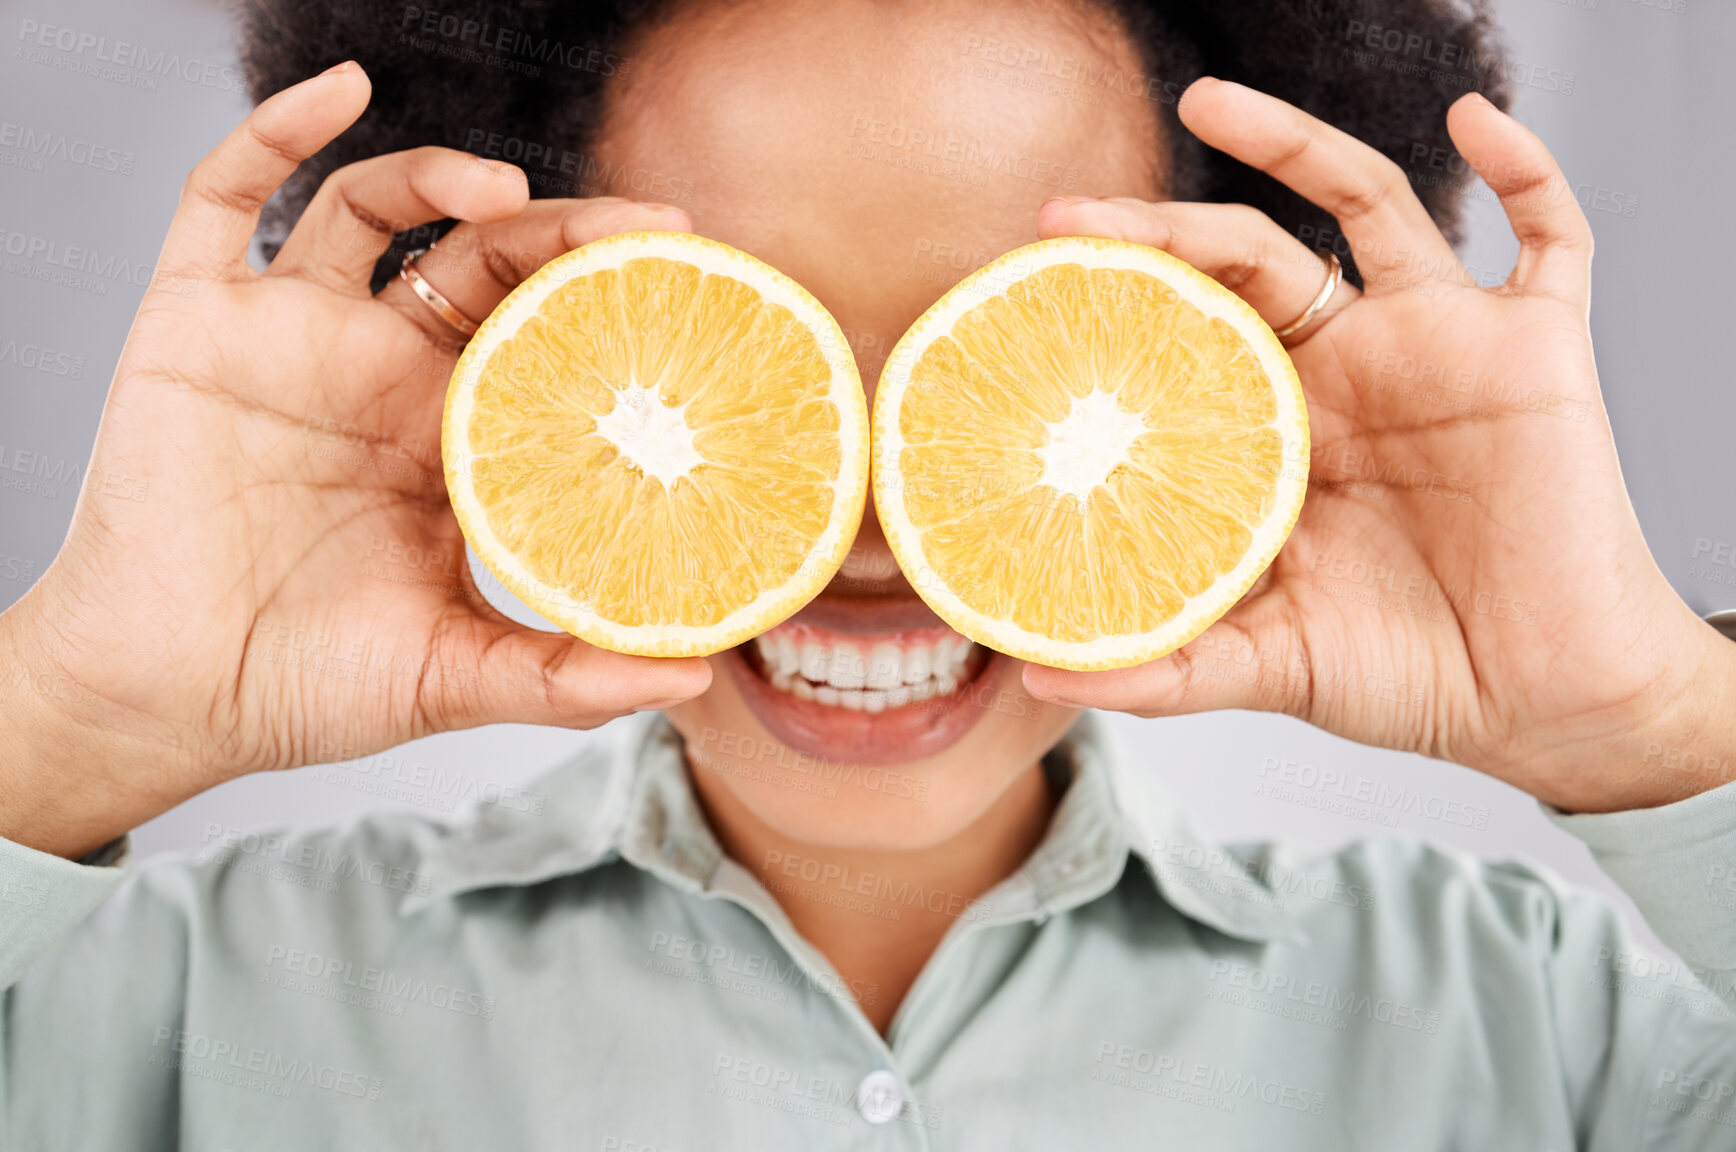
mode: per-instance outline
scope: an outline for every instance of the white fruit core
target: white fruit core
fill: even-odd
[[[667,405],[655,389],[630,380],[628,386],[618,391],[614,408],[596,419],[596,433],[609,441],[633,466],[669,487],[705,460],[695,447],[693,429],[687,424],[684,408]]]
[[[1149,429],[1141,417],[1122,408],[1113,394],[1095,390],[1082,398],[1075,397],[1069,414],[1048,426],[1048,441],[1039,451],[1044,467],[1038,482],[1085,502],[1094,488],[1105,483],[1116,468],[1128,462],[1130,446]]]

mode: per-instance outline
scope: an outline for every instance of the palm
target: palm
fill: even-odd
[[[214,287],[212,299],[157,304],[143,310],[119,368],[93,470],[143,478],[147,500],[95,500],[88,509],[100,533],[73,541],[170,539],[174,545],[160,570],[108,572],[101,610],[80,622],[112,639],[110,661],[126,673],[115,702],[148,716],[203,714],[236,767],[277,767],[347,749],[368,750],[427,732],[425,676],[475,675],[475,647],[492,615],[469,584],[461,537],[445,499],[439,459],[440,405],[452,358],[391,307],[289,278],[263,277]],[[257,335],[243,372],[214,355],[188,357],[220,326]],[[164,636],[122,625],[140,619],[181,622]]]
[[[1500,197],[1521,244],[1515,273],[1495,290],[1475,285],[1394,164],[1360,142],[1284,104],[1235,84],[1202,80],[1182,99],[1182,120],[1208,144],[1268,173],[1337,217],[1369,285],[1366,295],[1344,287],[1294,335],[1293,356],[1308,399],[1312,445],[1308,497],[1293,533],[1266,574],[1229,614],[1175,654],[1147,665],[1098,674],[1027,668],[1026,683],[1041,696],[1153,715],[1237,707],[1286,711],[1350,739],[1456,760],[1486,770],[1549,801],[1600,806],[1641,799],[1645,782],[1626,778],[1631,795],[1616,796],[1598,770],[1635,751],[1621,740],[1670,701],[1709,654],[1703,629],[1651,561],[1626,495],[1599,392],[1587,321],[1592,236],[1568,185],[1541,142],[1477,96],[1463,98],[1448,115],[1455,143]],[[1231,205],[1097,201],[1046,206],[1039,232],[1083,231],[1158,245],[1220,278],[1274,325],[1288,325],[1321,281],[1316,257],[1264,215]]]
[[[440,428],[445,386],[457,352],[456,333],[399,283],[371,297],[368,276],[392,234],[382,221],[466,220],[441,247],[441,267],[457,300],[475,316],[491,310],[530,268],[593,238],[638,227],[681,227],[664,213],[622,200],[528,202],[523,173],[434,147],[364,160],[329,177],[265,274],[244,260],[259,207],[296,166],[360,115],[369,91],[359,70],[337,70],[269,99],[193,172],[117,369],[89,477],[62,555],[30,594],[48,620],[55,671],[76,686],[82,723],[120,719],[145,738],[120,758],[139,761],[165,804],[244,772],[363,754],[438,730],[504,721],[591,727],[645,702],[692,696],[710,680],[705,663],[624,656],[510,622],[477,595],[442,478]]]
[[[1225,620],[1268,646],[1293,637],[1282,657],[1305,719],[1355,739],[1454,759],[1481,758],[1512,740],[1517,716],[1540,742],[1595,737],[1577,719],[1636,695],[1654,679],[1665,653],[1638,651],[1616,668],[1598,657],[1644,587],[1632,570],[1587,568],[1576,558],[1626,553],[1624,495],[1597,394],[1583,318],[1558,300],[1451,288],[1424,307],[1410,295],[1362,297],[1295,356],[1308,393],[1315,448],[1308,503],[1265,588]]]

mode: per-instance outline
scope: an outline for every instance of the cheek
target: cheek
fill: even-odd
[[[972,688],[973,703],[983,713],[966,737],[947,751],[946,757],[957,762],[959,776],[969,774],[974,764],[996,765],[1002,786],[1053,748],[1081,713],[1080,709],[1064,707],[1032,697],[1024,688],[1022,677],[1023,661],[1008,660],[996,679]]]
[[[665,714],[683,738],[688,750],[690,762],[706,757],[716,758],[728,753],[733,759],[752,743],[752,751],[744,758],[750,760],[757,754],[758,739],[765,734],[743,700],[722,663],[721,655],[708,658],[713,675],[710,687],[699,696],[666,710]]]

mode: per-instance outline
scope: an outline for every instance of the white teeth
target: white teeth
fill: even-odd
[[[956,681],[962,674],[973,643],[960,636],[948,636],[936,644],[932,672],[937,679],[951,677]]]
[[[887,690],[897,687],[901,682],[901,668],[902,656],[898,646],[891,643],[881,643],[874,646],[869,656],[866,688],[878,690]]]
[[[802,632],[778,630],[753,642],[768,680],[778,689],[821,704],[874,714],[957,692],[976,645],[960,635],[944,635],[927,644],[880,640],[865,649],[847,640],[833,640],[829,645],[798,637]]]
[[[809,641],[801,646],[799,654],[799,670],[802,676],[812,681],[826,681],[830,668],[830,656],[826,649],[816,643]]]
[[[793,669],[785,668],[779,652],[779,644],[765,636],[755,637],[754,643],[756,652],[764,663],[775,684],[780,676],[787,680]]]
[[[862,689],[866,684],[866,664],[861,654],[852,647],[841,645],[833,650],[830,668],[830,674],[826,679],[832,685],[840,689]]]

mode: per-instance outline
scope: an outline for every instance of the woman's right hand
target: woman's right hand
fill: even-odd
[[[331,174],[263,275],[245,259],[262,205],[298,165],[355,121],[369,101],[369,79],[351,62],[267,99],[191,173],[117,368],[71,529],[55,562],[0,623],[0,836],[74,858],[208,787],[246,773],[359,756],[435,732],[505,721],[588,728],[630,711],[667,705],[705,690],[711,677],[706,661],[631,657],[514,624],[482,600],[469,576],[462,537],[446,498],[439,449],[444,390],[462,340],[400,282],[371,297],[368,279],[396,230],[448,217],[464,220],[418,268],[463,312],[480,319],[540,263],[595,238],[633,229],[687,230],[680,210],[616,200],[530,202],[521,170],[450,149],[426,148],[364,160]]]

